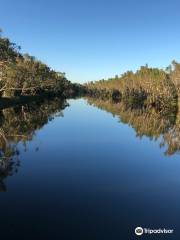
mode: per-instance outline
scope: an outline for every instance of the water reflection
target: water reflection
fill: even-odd
[[[20,165],[19,154],[20,156],[20,151],[18,148],[18,144],[19,142],[23,143],[24,151],[28,150],[27,149],[26,142],[32,140],[34,135],[37,130],[41,128],[55,117],[59,116],[63,117],[63,109],[69,105],[65,100],[55,99],[51,99],[42,101],[35,102],[21,106],[18,106],[14,108],[8,108],[0,110],[0,191],[6,191],[6,187],[4,183],[4,179],[8,176],[12,176],[13,174],[17,172]],[[35,149],[38,150],[38,148]]]
[[[69,105],[65,100],[55,99],[51,99],[42,101],[11,108],[0,109],[0,191],[6,191],[6,187],[4,181],[7,177],[17,173],[20,165],[20,151],[18,148],[18,143],[21,142],[25,152],[27,149],[27,142],[32,140],[37,130],[41,128],[55,117],[59,116],[63,117],[63,112],[61,111]],[[165,147],[165,155],[172,155],[180,152],[180,113],[166,112],[168,113],[158,112],[153,108],[148,109],[140,108],[130,108],[121,102],[114,102],[107,100],[92,98],[87,98],[88,103],[113,114],[113,116],[118,116],[120,121],[125,124],[127,124],[135,130],[137,137],[141,138],[146,136],[152,140],[155,141],[160,139],[160,147]],[[38,146],[35,150],[38,151]]]
[[[160,139],[160,147],[165,147],[165,152],[163,153],[167,156],[172,155],[180,152],[180,112],[159,112],[153,108],[131,108],[121,102],[113,102],[108,100],[104,100],[95,98],[88,98],[88,103],[113,114],[113,116],[118,116],[121,122],[127,124],[132,127],[135,131],[137,137],[141,138],[145,136],[155,141]]]

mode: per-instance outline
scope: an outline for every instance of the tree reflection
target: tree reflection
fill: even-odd
[[[24,149],[26,152],[26,145],[27,141],[31,141],[37,130],[42,128],[46,124],[50,121],[56,116],[60,116],[63,117],[63,109],[68,106],[67,102],[64,100],[57,99],[50,99],[20,106],[14,107],[16,108],[11,108],[1,109],[0,114],[0,191],[6,191],[6,187],[4,183],[4,179],[8,176],[11,176],[18,171],[18,167],[20,166],[20,162],[19,158],[20,152],[18,148],[18,144],[19,142],[23,143]],[[38,146],[35,150],[38,151]]]
[[[160,139],[160,147],[165,147],[165,155],[169,156],[180,152],[180,112],[178,111],[157,111],[154,107],[148,108],[140,108],[142,107],[131,108],[126,105],[122,102],[114,102],[109,100],[105,100],[94,98],[87,98],[89,104],[97,107],[113,114],[113,116],[118,116],[121,122],[127,124],[132,127],[135,131],[137,137],[141,138],[145,136],[155,141]],[[180,102],[179,105],[180,108]]]

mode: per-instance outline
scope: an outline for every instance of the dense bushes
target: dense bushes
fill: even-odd
[[[27,54],[23,55],[19,52],[20,48],[13,43],[11,43],[9,39],[5,38],[0,35],[0,95],[2,96],[9,97],[25,95],[32,95],[48,93],[55,94],[55,95],[59,94],[67,96],[71,95],[75,93],[75,91],[79,91],[80,85],[74,84],[67,80],[64,73],[56,72],[48,67],[47,65]]]
[[[94,91],[94,93],[99,92],[99,94],[102,92],[112,93],[114,91],[119,92],[119,97],[121,94],[121,99],[127,103],[132,104],[142,104],[145,106],[153,106],[159,109],[172,108],[176,105],[177,101],[177,97],[180,87],[180,64],[173,62],[172,64],[171,70],[167,71],[161,69],[155,68],[149,68],[147,65],[142,67],[134,73],[131,71],[126,72],[119,77],[111,78],[107,80],[101,80],[96,82],[92,82],[85,84],[88,93],[92,96]],[[111,96],[109,93],[107,96]],[[94,94],[95,96],[98,94]]]

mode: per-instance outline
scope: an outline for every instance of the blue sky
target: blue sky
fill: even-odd
[[[46,63],[55,70],[66,72],[66,76],[71,80],[75,82],[83,82],[105,78],[120,74],[127,70],[136,70],[139,66],[147,63],[151,66],[165,67],[174,59],[180,62],[180,0],[174,0],[89,0],[13,0],[0,0],[0,28],[3,29],[4,35],[8,36],[11,40],[22,46],[22,51],[35,56]]]

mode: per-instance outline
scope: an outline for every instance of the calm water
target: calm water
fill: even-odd
[[[136,239],[134,228],[138,226],[153,228],[167,228],[174,229],[175,234],[161,237],[164,239],[179,239],[180,233],[180,170],[179,142],[177,121],[171,115],[169,118],[158,116],[154,113],[139,113],[122,110],[123,106],[89,100],[79,99],[77,100],[67,100],[68,104],[57,100],[42,104],[8,109],[2,111],[0,121],[1,125],[0,134],[1,160],[0,183],[0,234],[2,240],[9,239],[48,239],[52,240],[67,239],[101,240]],[[155,234],[152,238],[148,235],[146,239],[162,239]]]

